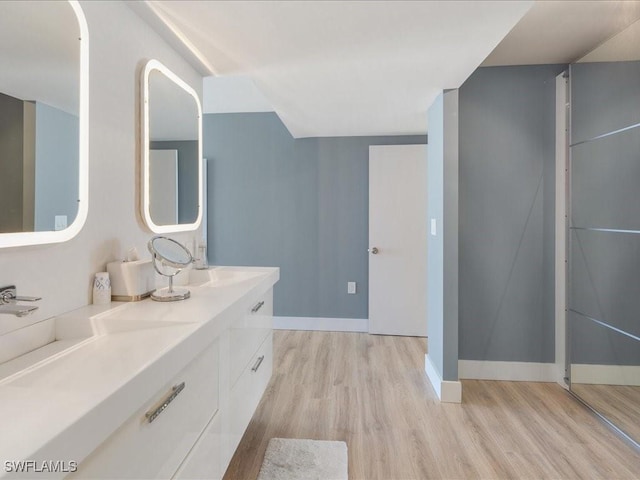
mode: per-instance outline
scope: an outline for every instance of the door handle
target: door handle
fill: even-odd
[[[379,253],[379,249],[376,247],[372,247],[368,249],[368,252],[374,255],[375,255]]]

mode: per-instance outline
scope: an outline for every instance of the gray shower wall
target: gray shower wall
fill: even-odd
[[[571,66],[571,105],[572,117],[571,140],[571,259],[570,282],[571,362],[578,364],[621,365],[640,365],[640,343],[632,337],[640,338],[640,323],[637,318],[640,307],[640,226],[640,105],[640,61],[575,64]]]
[[[566,69],[566,65],[541,65],[537,66],[496,67],[477,69],[459,90],[459,359],[466,360],[513,361],[551,363],[555,357],[554,279],[555,257],[555,102],[556,76]]]

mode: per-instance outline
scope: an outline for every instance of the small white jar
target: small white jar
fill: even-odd
[[[111,285],[109,276],[108,272],[98,272],[95,276],[93,290],[93,304],[100,305],[109,304],[111,301]]]

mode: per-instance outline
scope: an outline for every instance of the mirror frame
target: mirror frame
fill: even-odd
[[[157,234],[192,231],[196,230],[200,227],[203,216],[203,169],[202,146],[202,109],[198,95],[195,90],[158,60],[152,59],[147,62],[144,68],[141,87],[142,95],[141,148],[141,213],[146,226],[153,232]],[[150,206],[150,169],[149,100],[149,77],[153,70],[160,72],[193,97],[197,108],[198,140],[198,213],[194,223],[183,224],[161,225],[156,224],[151,217]]]
[[[73,10],[77,18],[80,35],[79,39],[80,45],[79,122],[79,194],[77,215],[72,223],[65,229],[56,231],[17,232],[0,234],[0,248],[27,246],[65,242],[76,236],[84,226],[88,214],[89,192],[88,178],[89,170],[89,37],[87,23],[82,8],[77,0],[68,0],[68,4]]]

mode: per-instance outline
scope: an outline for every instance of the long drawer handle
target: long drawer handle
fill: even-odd
[[[173,386],[171,391],[165,400],[155,409],[146,413],[145,416],[148,420],[149,423],[153,422],[168,406],[182,391],[185,387],[185,382],[183,382],[178,385]]]
[[[251,371],[253,372],[257,372],[257,371],[260,367],[265,357],[263,354],[262,356],[258,357],[258,358],[255,364],[252,368]]]
[[[251,311],[251,313],[255,313],[261,309],[265,302],[263,301],[261,301],[253,307]]]

